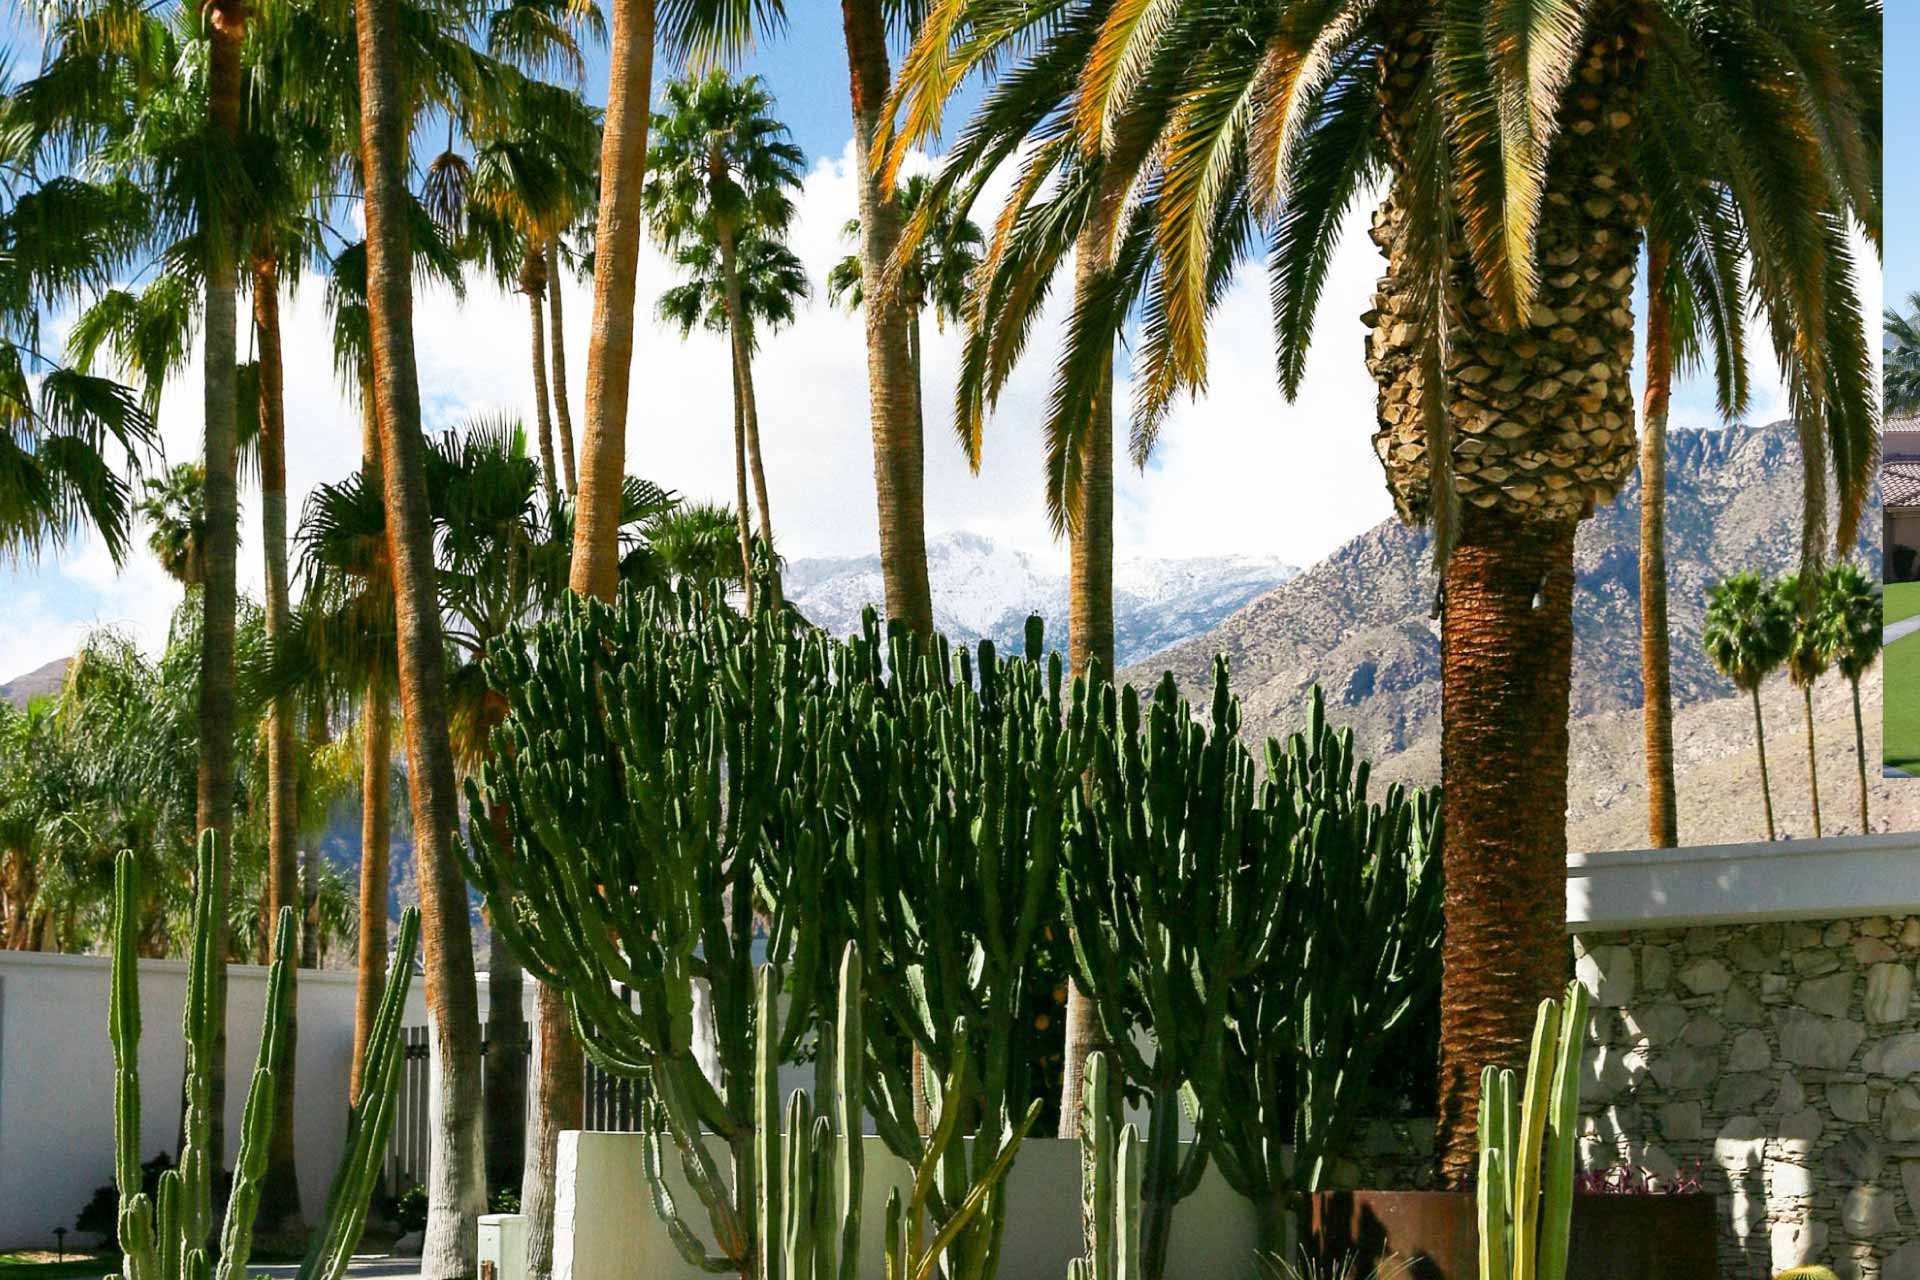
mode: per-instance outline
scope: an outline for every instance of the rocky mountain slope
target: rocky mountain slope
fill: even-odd
[[[1066,572],[1034,556],[973,533],[951,533],[929,539],[928,553],[936,626],[955,641],[970,644],[989,638],[1001,649],[1023,647],[1026,619],[1036,612],[1047,621],[1050,646],[1066,649],[1069,585]],[[1298,573],[1297,569],[1267,556],[1122,559],[1115,566],[1116,653],[1121,664],[1138,661],[1183,639],[1203,633],[1242,606]],[[783,581],[788,598],[807,618],[833,634],[843,636],[859,630],[862,609],[883,599],[878,556],[846,559],[797,559],[787,567]]]
[[[70,658],[58,658],[31,671],[0,684],[0,699],[12,704],[17,709],[24,710],[33,699],[58,693],[64,681]]]
[[[1311,685],[1323,686],[1334,718],[1354,727],[1360,748],[1375,759],[1383,776],[1430,783],[1438,778],[1439,645],[1428,537],[1389,520],[1200,635],[1124,673],[1139,684],[1170,668],[1190,696],[1206,687],[1214,654],[1226,653],[1251,733],[1287,733],[1300,721]],[[1790,423],[1764,427],[1672,433],[1668,469],[1668,517],[1673,676],[1681,770],[1683,840],[1749,839],[1755,830],[1757,792],[1737,789],[1752,768],[1751,711],[1703,655],[1699,642],[1707,585],[1741,568],[1777,573],[1797,563],[1801,490],[1797,448]],[[1616,501],[1583,524],[1576,546],[1573,793],[1570,816],[1577,848],[1621,847],[1644,839],[1644,789],[1640,751],[1637,552],[1639,491],[1636,479]],[[1844,685],[1835,680],[1817,698],[1824,796],[1843,780],[1847,787],[1824,801],[1857,828],[1857,806],[1852,801],[1852,714]],[[1783,682],[1767,694],[1777,804],[1807,807],[1798,700]],[[1898,784],[1878,784],[1894,829],[1920,825],[1920,791],[1909,801]],[[1875,672],[1867,710],[1870,761],[1877,761],[1878,690]],[[1856,551],[1877,567],[1878,543],[1863,535]],[[1862,534],[1878,530],[1877,512],[1868,512]],[[1811,835],[1810,821],[1785,826]]]

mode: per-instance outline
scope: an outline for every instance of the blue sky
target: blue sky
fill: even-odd
[[[1371,448],[1375,389],[1361,359],[1364,312],[1382,263],[1363,233],[1373,201],[1364,196],[1350,216],[1330,275],[1300,398],[1288,404],[1275,389],[1264,278],[1252,271],[1229,293],[1214,331],[1208,396],[1176,409],[1146,472],[1120,464],[1116,537],[1121,554],[1166,556],[1250,553],[1306,566],[1392,513]],[[785,29],[762,42],[744,68],[765,75],[810,165],[791,242],[814,279],[816,296],[789,330],[766,336],[756,369],[776,529],[790,556],[870,554],[876,543],[864,351],[858,320],[826,306],[822,282],[829,265],[848,250],[840,229],[855,211],[848,88],[839,5],[793,0]],[[1027,360],[1011,381],[988,431],[982,473],[970,474],[952,442],[945,411],[958,358],[958,336],[925,325],[928,531],[984,534],[1047,562],[1062,559],[1043,512],[1039,428],[1066,308],[1057,297],[1037,324]],[[0,567],[0,681],[72,651],[93,626],[118,626],[157,646],[180,593],[139,545],[124,566],[113,566],[95,540],[84,540],[38,564]],[[684,343],[665,327],[638,325],[628,437],[629,470],[697,498],[731,499],[730,386],[723,342],[702,334]],[[475,279],[462,300],[428,290],[416,302],[416,343],[430,428],[530,403],[525,302]],[[314,484],[337,481],[358,467],[359,409],[342,398],[333,375],[320,289],[308,287],[282,307],[286,329],[290,495],[294,511]],[[1891,298],[1920,289],[1920,249],[1899,239],[1920,195],[1920,174],[1898,165],[1889,183]],[[166,391],[159,422],[170,461],[197,455],[200,389],[197,362]],[[578,422],[592,302],[589,282],[565,282],[571,402]],[[1887,21],[1887,58],[1894,67],[1920,60],[1920,5],[1901,2]],[[1717,426],[1710,385],[1697,378],[1675,387],[1675,427]],[[242,491],[242,589],[258,595],[260,578],[257,496]],[[1920,87],[1898,73],[1889,78],[1888,134],[1920,125]],[[1769,356],[1759,352],[1754,369],[1756,423],[1783,416]],[[638,290],[645,305],[675,280],[671,265],[653,254],[643,260]],[[0,27],[31,70],[33,39],[20,37],[21,6],[7,6]],[[592,54],[585,79],[589,97],[604,99],[606,58]],[[979,94],[965,93],[948,118],[957,126]],[[998,206],[988,191],[981,215]]]
[[[1912,163],[1911,130],[1920,130],[1920,6],[1909,0],[1896,0],[1887,7],[1885,22],[1885,132],[1890,142],[1885,195],[1886,211],[1885,296],[1890,305],[1904,306],[1904,300],[1920,289],[1920,238],[1905,230],[1920,224],[1920,167]]]

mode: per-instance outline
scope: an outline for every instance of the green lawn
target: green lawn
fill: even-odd
[[[1886,764],[1920,775],[1920,633],[1897,640],[1883,654],[1883,757]]]
[[[79,1250],[72,1250],[65,1261],[39,1261],[45,1254],[0,1253],[0,1280],[95,1280],[118,1271],[120,1260],[117,1254],[109,1254],[75,1257]]]
[[[1920,581],[1919,582],[1887,583],[1884,589],[1883,624],[1891,624],[1920,614]]]

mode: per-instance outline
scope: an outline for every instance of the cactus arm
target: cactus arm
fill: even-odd
[[[1556,1053],[1544,1159],[1542,1219],[1539,1235],[1538,1280],[1565,1280],[1568,1262],[1578,1139],[1580,1063],[1585,1037],[1589,992],[1576,981],[1569,985]]]
[[[1140,1280],[1142,1265],[1142,1221],[1140,1161],[1140,1137],[1133,1125],[1127,1125],[1121,1136],[1116,1176],[1118,1180],[1114,1246],[1115,1280]]]
[[[1000,1182],[1016,1156],[1019,1147],[1039,1117],[1043,1103],[1035,1098],[1022,1122],[1011,1134],[985,1173],[975,1181],[968,1195],[935,1234],[914,1274],[914,1280],[932,1280],[940,1256],[980,1212],[997,1190]]]
[[[219,959],[214,953],[214,893],[219,837],[212,829],[202,832],[197,849],[186,999],[183,1014],[183,1033],[186,1044],[185,1100],[180,1168],[182,1178],[181,1233],[188,1248],[200,1248],[207,1242],[212,1228],[212,1171],[209,1166],[211,1110],[210,1076],[216,1040],[214,997],[215,978]]]
[[[1513,1263],[1516,1280],[1535,1280],[1537,1257],[1537,1232],[1540,1214],[1541,1158],[1554,1073],[1553,1064],[1560,1039],[1560,1003],[1548,998],[1539,1005],[1530,1051],[1520,1123],[1513,1159]]]
[[[755,1122],[753,1163],[757,1193],[755,1204],[762,1280],[780,1280],[783,1249],[782,1187],[792,1169],[783,1169],[779,1085],[779,1027],[773,966],[761,966],[756,983],[756,1027],[754,1096]],[[805,1139],[796,1124],[790,1127],[786,1146],[798,1147]],[[793,1212],[796,1222],[799,1216],[797,1204]]]
[[[717,1274],[737,1270],[733,1259],[709,1254],[689,1225],[679,1213],[666,1179],[661,1137],[666,1128],[664,1115],[658,1103],[651,1101],[645,1105],[649,1114],[642,1127],[642,1167],[655,1214],[667,1227],[670,1240],[681,1255],[689,1264],[705,1272]]]
[[[816,1250],[813,1236],[816,1158],[813,1116],[809,1098],[803,1090],[796,1090],[788,1101],[786,1136],[775,1131],[774,1138],[783,1155],[782,1166],[774,1175],[782,1185],[779,1193],[785,1204],[784,1222],[777,1217],[773,1229],[780,1238],[774,1249],[763,1248],[763,1253],[779,1252],[779,1262],[764,1269],[761,1280],[812,1280]],[[774,1197],[771,1185],[761,1197],[762,1208]]]
[[[838,1277],[821,1273],[817,1280],[858,1280],[864,1171],[864,1126],[862,1119],[865,1071],[865,1041],[862,1009],[863,961],[857,944],[849,943],[842,959],[836,1038],[833,1120],[837,1133],[832,1204],[841,1229]]]
[[[291,979],[290,958],[296,954],[295,916],[292,907],[281,908],[272,946],[260,1045],[243,1112],[240,1143],[236,1153],[234,1176],[223,1227],[220,1257],[214,1273],[217,1280],[245,1280],[262,1193],[261,1181],[266,1172],[279,1074],[285,1067],[285,1039]]]
[[[139,1148],[141,1117],[138,1053],[141,1031],[135,942],[139,881],[138,868],[132,852],[121,852],[115,861],[115,892],[112,925],[114,942],[109,1013],[109,1035],[115,1063],[115,1166],[118,1195],[117,1234],[123,1258],[122,1272],[126,1280],[166,1280],[160,1269],[161,1242],[157,1237],[154,1206],[143,1192]]]
[[[1508,1180],[1501,1147],[1484,1145],[1481,1151],[1477,1197],[1480,1280],[1510,1280],[1512,1275],[1507,1247],[1510,1229],[1507,1198]]]

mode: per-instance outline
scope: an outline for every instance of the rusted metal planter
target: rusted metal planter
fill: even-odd
[[[1323,1193],[1311,1198],[1307,1236],[1309,1250],[1325,1264],[1357,1254],[1355,1275],[1365,1275],[1370,1264],[1390,1256],[1413,1260],[1409,1280],[1477,1280],[1476,1197],[1470,1192],[1390,1192],[1358,1191]],[[1711,1280],[1718,1275],[1716,1202],[1712,1195],[1636,1195],[1590,1194],[1574,1198],[1568,1280]]]

